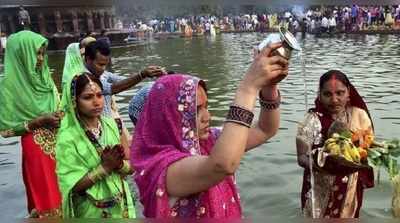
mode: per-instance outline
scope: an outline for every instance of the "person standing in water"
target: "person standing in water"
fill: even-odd
[[[329,129],[336,120],[342,123],[349,129],[354,132],[362,130],[373,130],[373,124],[366,104],[355,88],[343,72],[335,70],[331,70],[322,75],[319,82],[319,91],[318,96],[315,101],[315,107],[308,112],[304,121],[299,127],[296,139],[298,164],[304,169],[303,184],[301,194],[301,206],[304,216],[308,217],[325,218],[355,218],[359,217],[361,206],[362,206],[364,189],[373,187],[374,183],[374,178],[372,168],[359,169],[342,165],[334,160],[328,159],[326,153],[318,149],[324,146],[325,140],[330,137]],[[310,162],[310,151],[314,151],[311,153],[321,153],[319,157],[324,157],[313,164],[314,186],[311,185]],[[315,200],[311,201],[313,193]]]
[[[27,196],[28,210],[30,217],[57,217],[61,216],[61,196],[59,191],[55,169],[55,134],[59,126],[62,113],[57,111],[59,102],[59,96],[48,67],[46,49],[48,44],[48,40],[39,34],[29,31],[22,31],[13,34],[9,37],[5,55],[4,68],[4,77],[0,82],[0,136],[7,137],[21,136],[22,156],[22,172]]]

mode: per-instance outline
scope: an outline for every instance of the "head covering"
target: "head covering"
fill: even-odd
[[[129,104],[128,109],[128,113],[130,118],[134,125],[136,125],[136,124],[141,112],[143,111],[144,104],[147,98],[153,84],[154,83],[149,83],[140,88],[132,98]]]
[[[72,190],[76,183],[90,171],[96,168],[101,162],[101,158],[99,154],[106,146],[113,146],[120,143],[120,134],[116,122],[112,119],[101,117],[102,135],[98,141],[102,148],[96,148],[89,138],[77,117],[76,109],[75,83],[78,76],[74,76],[64,89],[63,95],[65,115],[63,119],[57,136],[56,155],[56,170],[63,200],[62,205],[63,215],[65,218],[80,217],[86,217],[91,218],[96,217],[100,217],[103,210],[95,207],[91,204],[91,200],[103,201],[107,199],[114,198],[119,195],[125,198],[113,207],[105,210],[111,212],[113,217],[121,217],[122,210],[125,206],[123,203],[126,198],[128,209],[129,217],[135,217],[135,213],[131,196],[126,181],[121,179],[120,175],[114,172],[85,191],[85,195],[91,199],[73,199],[73,194]],[[72,202],[80,202],[79,205]]]
[[[331,70],[321,76],[320,81],[322,80],[324,76],[329,75],[339,75],[344,77],[347,83],[343,83],[349,88],[349,96],[350,100],[348,105],[356,107],[366,111],[372,123],[372,120],[369,111],[365,102],[356,89],[351,83],[347,76],[343,73],[341,71],[335,70]],[[315,108],[310,109],[311,111],[320,113],[321,114],[320,119],[322,127],[321,131],[323,136],[326,137],[329,129],[334,120],[329,112],[324,106],[321,101],[319,95],[315,100]],[[321,89],[319,89],[320,93]],[[373,128],[373,123],[372,126]]]
[[[78,43],[72,43],[68,45],[68,46],[65,53],[65,59],[63,71],[62,82],[62,86],[74,75],[78,74],[84,71],[85,67],[83,61],[80,50],[80,44]]]
[[[17,128],[26,121],[29,121],[45,113],[55,112],[58,104],[58,93],[52,78],[50,74],[47,62],[47,54],[45,57],[41,69],[36,69],[38,51],[43,46],[47,47],[48,40],[39,34],[29,31],[21,31],[9,37],[5,55],[4,68],[4,77],[0,82],[0,131]]]
[[[81,40],[81,42],[80,42],[82,46],[86,47],[89,43],[94,42],[97,40],[93,37],[89,36]]]
[[[220,133],[213,127],[207,140],[199,141],[196,125],[196,93],[200,80],[191,76],[178,74],[160,77],[152,86],[142,112],[136,126],[131,152],[131,163],[136,171],[135,180],[138,186],[140,194],[140,200],[144,206],[144,216],[149,217],[213,217],[217,218],[226,217],[241,217],[240,203],[232,175],[226,178],[216,185],[201,193],[178,199],[174,205],[170,207],[168,194],[166,190],[166,176],[167,168],[173,163],[185,157],[197,155],[209,155]]]

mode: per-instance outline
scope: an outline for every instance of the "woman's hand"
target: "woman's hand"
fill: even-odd
[[[47,114],[43,115],[33,120],[29,123],[29,129],[32,130],[40,128],[55,129],[60,127],[60,123],[63,116],[63,113],[61,112],[53,112],[55,113]]]
[[[112,171],[117,170],[121,168],[123,164],[123,160],[124,154],[122,150],[117,148],[112,148],[108,147],[106,148],[105,148],[101,156],[102,161],[101,163],[106,171],[107,173],[111,173]]]
[[[256,55],[253,62],[248,70],[245,75],[243,80],[241,84],[241,89],[246,89],[256,94],[264,87],[272,86],[275,85],[284,79],[288,74],[288,61],[282,57],[275,55],[275,56],[270,53],[280,47],[281,47],[281,43],[275,43],[263,49],[260,54]]]
[[[124,148],[122,144],[118,144],[113,146],[113,150],[115,150],[119,151],[120,154],[123,155],[123,160],[125,157],[125,153]]]

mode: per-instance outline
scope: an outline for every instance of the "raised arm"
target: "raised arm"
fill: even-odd
[[[279,128],[280,120],[280,111],[279,107],[280,103],[280,95],[277,84],[269,87],[264,87],[261,91],[260,98],[263,102],[261,106],[260,112],[258,120],[254,126],[249,130],[249,135],[246,147],[246,152],[264,143],[276,134]]]
[[[164,74],[163,70],[161,67],[155,66],[149,66],[144,70],[137,74],[133,74],[129,77],[118,81],[113,83],[111,89],[112,94],[117,94],[130,88],[136,85],[146,78],[149,77],[158,77]]]
[[[192,156],[179,160],[168,167],[167,174],[167,191],[171,196],[182,197],[201,192],[220,182],[226,177],[233,174],[239,166],[242,157],[248,144],[249,126],[229,121],[225,123],[221,134],[213,148],[209,156]],[[275,56],[271,56],[269,52],[281,46],[279,44],[275,44],[265,49],[260,55],[258,55],[255,59],[239,85],[233,103],[237,107],[234,109],[231,105],[231,111],[241,111],[248,110],[244,113],[252,112],[255,104],[256,98],[260,90],[264,88],[269,89],[272,85],[276,84],[274,81],[283,79],[287,74],[287,61],[281,57]],[[266,138],[266,134],[259,139]]]

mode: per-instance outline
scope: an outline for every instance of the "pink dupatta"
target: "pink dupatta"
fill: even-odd
[[[176,217],[195,218],[226,218],[230,217],[235,218],[241,217],[241,209],[240,202],[233,176],[226,177],[223,181],[203,192],[186,197],[174,199],[169,196],[166,189],[166,176],[167,168],[173,163],[188,156],[209,155],[220,133],[218,129],[212,128],[208,140],[198,141],[196,125],[196,92],[200,79],[186,75],[168,75],[157,80],[150,92],[137,124],[131,148],[131,163],[136,171],[134,178],[139,189],[140,200],[144,207],[144,216],[154,218]]]

